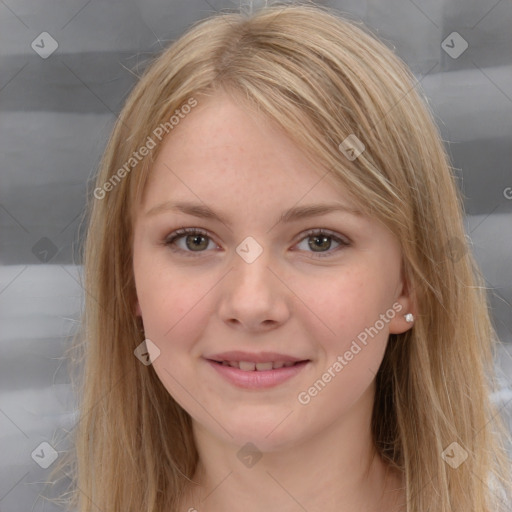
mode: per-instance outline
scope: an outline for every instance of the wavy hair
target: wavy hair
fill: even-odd
[[[71,354],[79,371],[79,420],[72,432],[73,447],[55,472],[65,469],[74,482],[66,500],[78,512],[89,512],[93,505],[107,512],[175,512],[188,482],[193,476],[199,457],[192,434],[190,416],[169,395],[151,365],[145,367],[133,354],[143,339],[132,307],[136,298],[132,261],[134,213],[161,145],[157,144],[132,170],[125,165],[160,125],[168,127],[173,112],[190,102],[225,90],[243,107],[256,109],[278,123],[287,134],[334,175],[366,213],[384,222],[400,241],[406,278],[414,293],[417,312],[414,328],[403,334],[391,335],[378,374],[372,421],[373,440],[380,456],[404,476],[408,512],[494,512],[504,505],[499,490],[510,491],[509,461],[503,456],[505,430],[489,397],[495,386],[493,375],[493,350],[498,341],[490,321],[483,281],[467,245],[463,224],[462,203],[449,160],[433,117],[412,73],[396,55],[365,28],[325,7],[298,4],[275,4],[248,15],[226,11],[200,21],[151,60],[124,105],[109,140],[96,176],[95,193],[88,201],[88,224],[84,255],[85,310]],[[444,461],[441,453],[455,441],[469,454],[465,462],[455,470]],[[355,135],[366,148],[355,160],[348,160],[338,146],[350,135]]]

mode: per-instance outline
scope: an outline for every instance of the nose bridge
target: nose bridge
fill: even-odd
[[[219,313],[223,320],[243,326],[248,329],[268,328],[271,324],[275,326],[283,323],[290,313],[286,298],[282,294],[286,289],[275,276],[274,263],[271,256],[272,251],[266,248],[253,237],[247,237],[236,248],[230,272],[220,297],[219,306]]]
[[[264,287],[269,285],[268,281],[272,276],[272,272],[268,269],[271,264],[270,257],[271,253],[270,249],[259,242],[252,236],[247,236],[236,248],[236,254],[234,260],[234,270],[236,275],[235,282],[246,287],[260,291],[260,287]]]

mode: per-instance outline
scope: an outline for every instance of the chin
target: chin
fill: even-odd
[[[261,415],[251,415],[247,414],[240,418],[235,420],[231,419],[220,420],[221,424],[226,426],[229,434],[222,429],[219,430],[218,425],[210,426],[214,428],[214,435],[221,437],[222,441],[233,444],[238,447],[243,447],[250,443],[257,447],[261,452],[277,452],[299,442],[300,434],[291,429],[291,425],[288,423],[289,417],[284,422],[288,412],[277,418],[261,418]]]

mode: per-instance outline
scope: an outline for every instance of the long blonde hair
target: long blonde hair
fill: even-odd
[[[124,105],[104,153],[89,207],[89,221],[84,257],[85,312],[72,354],[80,373],[80,418],[72,433],[74,447],[54,473],[65,472],[74,479],[69,503],[76,512],[88,512],[94,508],[110,512],[174,512],[197,465],[198,453],[192,436],[190,416],[170,396],[151,366],[142,365],[133,352],[143,339],[134,315],[135,290],[132,264],[134,211],[161,146],[154,133],[159,125],[172,135],[172,112],[219,90],[229,91],[235,101],[266,114],[338,179],[369,214],[385,223],[400,240],[405,271],[416,301],[418,313],[414,328],[403,334],[391,335],[378,375],[372,425],[374,444],[384,460],[404,474],[408,512],[493,512],[503,505],[498,491],[509,484],[508,462],[502,455],[504,430],[488,397],[493,389],[493,346],[497,341],[490,322],[483,283],[466,243],[462,217],[462,205],[440,135],[412,74],[394,53],[365,30],[323,7],[297,4],[266,7],[249,16],[236,13],[222,13],[197,23],[152,61]],[[340,150],[340,143],[353,134],[366,146],[358,158],[351,160]],[[468,458],[456,468],[450,466],[441,453],[454,447]],[[134,168],[125,165],[144,144],[149,145],[148,136],[156,145]]]

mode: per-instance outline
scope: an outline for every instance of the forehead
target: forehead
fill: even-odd
[[[199,95],[197,106],[181,120],[161,143],[160,153],[151,170],[144,197],[144,210],[151,208],[156,202],[172,199],[201,201],[207,204],[231,205],[246,208],[260,204],[287,207],[303,198],[306,202],[343,200],[344,205],[353,205],[332,172],[318,163],[298,146],[276,123],[254,109],[234,101],[224,93],[209,97]]]

